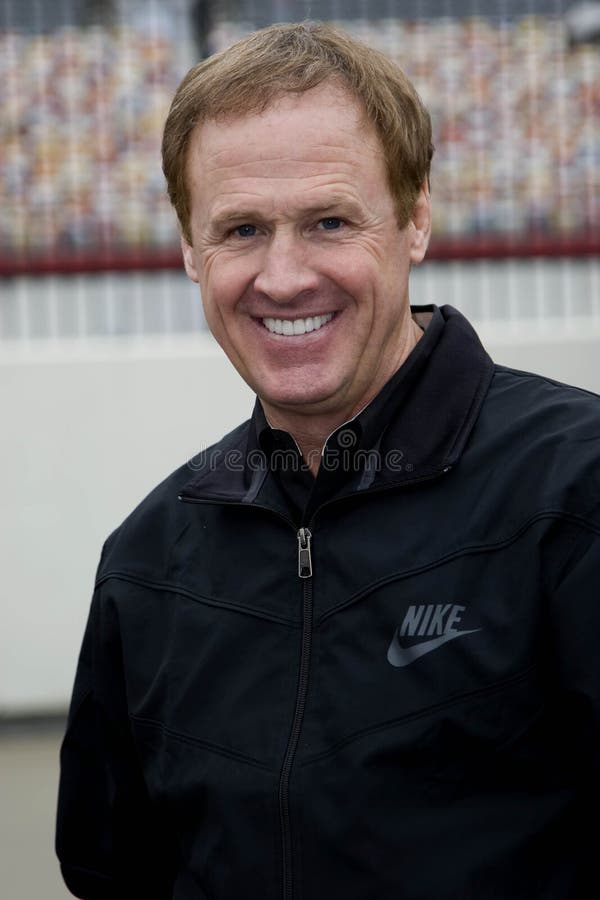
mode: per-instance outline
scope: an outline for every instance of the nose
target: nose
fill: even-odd
[[[261,260],[260,270],[254,279],[254,289],[280,304],[292,302],[303,293],[314,291],[318,286],[318,275],[310,256],[310,249],[300,235],[289,233],[274,234],[265,246]]]

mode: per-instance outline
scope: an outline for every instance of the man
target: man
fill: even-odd
[[[158,486],[107,540],[103,549],[62,752],[57,848],[68,887],[79,897],[323,900],[574,900],[599,894],[594,817],[598,796],[600,490],[598,398],[584,391],[493,364],[464,317],[450,306],[409,308],[409,270],[425,255],[430,231],[429,165],[432,153],[429,118],[411,84],[387,58],[327,26],[303,24],[268,27],[191,70],[178,89],[164,130],[163,159],[170,195],[179,217],[186,273],[199,284],[208,324],[229,358],[258,396],[252,418]],[[192,413],[196,386],[187,386]]]

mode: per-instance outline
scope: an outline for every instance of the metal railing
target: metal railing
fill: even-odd
[[[54,340],[100,338],[123,336],[135,337],[194,334],[206,331],[200,292],[182,271],[112,273],[68,276],[57,275],[0,279],[0,342],[36,342],[42,339]],[[411,300],[413,304],[448,303],[459,309],[474,322],[527,322],[542,330],[558,323],[570,330],[588,326],[590,322],[600,325],[600,257],[557,259],[453,261],[427,261],[411,273]]]

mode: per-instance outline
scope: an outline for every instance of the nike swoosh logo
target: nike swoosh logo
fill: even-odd
[[[480,629],[474,629],[448,632],[435,638],[406,647],[400,646],[397,628],[388,650],[387,657],[389,664],[395,667],[405,667],[422,656],[438,648],[449,641],[462,636],[479,631]]]

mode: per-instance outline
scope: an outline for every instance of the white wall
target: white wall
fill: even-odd
[[[17,340],[0,342],[0,402],[2,429],[0,464],[3,477],[0,530],[0,715],[63,708],[68,699],[101,546],[106,536],[161,478],[251,414],[253,397],[209,336],[201,333],[191,336],[106,337],[93,339]],[[495,361],[541,373],[600,392],[600,317],[579,316],[570,318],[484,320],[475,325]]]
[[[30,355],[22,345],[4,349],[0,365],[0,400],[3,434],[0,444],[0,463],[3,479],[0,531],[0,714],[63,707],[70,692],[76,658],[88,608],[96,565],[104,538],[161,478],[251,414],[253,397],[207,335],[190,340],[130,342],[112,339],[84,349],[79,344],[39,347]]]

